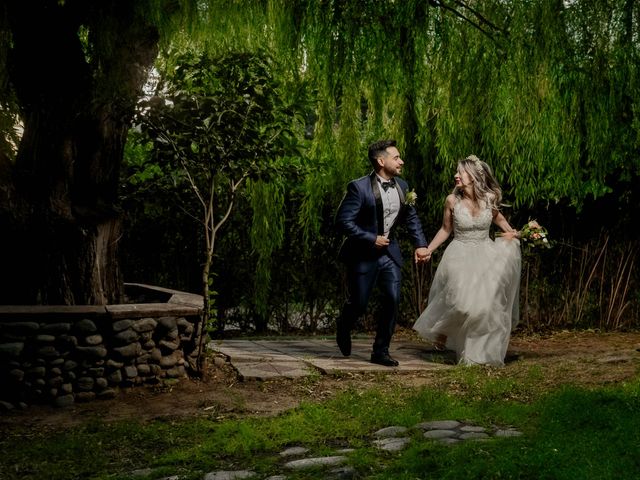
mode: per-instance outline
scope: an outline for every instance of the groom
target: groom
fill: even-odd
[[[367,305],[374,286],[379,286],[382,294],[381,306],[377,316],[377,329],[371,356],[372,363],[388,366],[397,366],[398,362],[389,355],[389,345],[395,328],[400,292],[402,256],[398,242],[395,237],[395,230],[400,223],[405,225],[415,247],[414,260],[419,263],[428,261],[427,243],[415,209],[407,200],[408,184],[399,177],[404,163],[400,156],[395,140],[382,140],[369,145],[368,157],[374,170],[370,175],[349,182],[346,193],[336,213],[336,224],[338,231],[346,237],[340,249],[338,257],[346,266],[348,296],[337,322],[337,343],[343,356],[351,355],[351,330],[357,319],[366,312]]]

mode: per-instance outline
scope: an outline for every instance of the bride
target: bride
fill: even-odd
[[[454,233],[453,239],[446,248],[436,271],[429,294],[427,307],[418,318],[413,327],[420,335],[434,342],[436,349],[442,350],[446,348],[456,351],[458,363],[470,365],[477,364],[503,366],[512,328],[518,323],[518,298],[521,264],[519,234],[513,229],[499,210],[502,194],[501,189],[489,166],[472,154],[458,163],[454,191],[446,198],[442,225],[428,247],[429,256]],[[489,233],[492,222],[504,232],[495,241],[490,238]]]

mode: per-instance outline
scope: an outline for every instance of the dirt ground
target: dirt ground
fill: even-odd
[[[197,416],[220,419],[257,415],[272,415],[296,406],[302,401],[314,401],[328,398],[348,388],[364,389],[375,386],[403,384],[409,386],[429,385],[454,394],[458,386],[443,372],[400,373],[391,371],[387,374],[373,373],[343,374],[339,376],[314,375],[299,379],[281,379],[270,381],[240,381],[232,367],[221,359],[212,358],[203,379],[182,379],[171,386],[139,387],[124,390],[114,399],[81,403],[65,408],[34,406],[0,415],[0,430],[14,426],[57,429],[81,424],[94,419],[111,420],[171,418]],[[635,378],[640,370],[640,332],[602,334],[594,332],[560,332],[545,336],[513,335],[508,357],[511,361],[503,368],[485,368],[488,375],[531,378],[531,372],[535,370],[537,381],[547,386],[569,383],[590,387],[617,383]],[[415,339],[410,331],[398,331],[395,338]]]

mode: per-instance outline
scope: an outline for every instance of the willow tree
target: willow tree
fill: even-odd
[[[347,180],[367,172],[366,145],[378,137],[396,137],[407,162],[406,174],[418,186],[420,214],[438,222],[441,201],[452,187],[451,177],[458,159],[475,152],[492,165],[518,215],[525,218],[531,211],[551,217],[549,211],[561,211],[569,221],[586,207],[606,200],[627,221],[637,215],[640,131],[640,72],[640,3],[632,0],[572,0],[534,0],[526,2],[443,0],[428,2],[420,0],[385,0],[272,2],[251,2],[255,9],[249,13],[239,10],[214,20],[213,39],[221,44],[237,42],[266,43],[291,64],[290,75],[312,84],[316,95],[313,137],[306,167],[305,195],[297,216],[308,245],[325,231]],[[567,222],[567,230],[577,225]]]
[[[640,4],[631,0],[600,2],[594,0],[511,2],[488,0],[478,2],[454,1],[370,1],[350,2],[268,2],[261,14],[235,12],[232,26],[224,19],[215,31],[224,33],[226,43],[238,33],[254,42],[267,42],[291,63],[291,72],[313,85],[317,94],[315,124],[306,197],[301,221],[314,230],[327,195],[334,197],[346,180],[367,170],[365,151],[368,141],[381,136],[396,136],[405,155],[409,174],[421,181],[431,205],[452,185],[449,180],[456,161],[472,151],[491,162],[516,206],[529,209],[538,202],[563,200],[579,208],[587,199],[601,197],[614,188],[611,177],[619,173],[627,179],[638,175],[639,161],[633,153],[640,137],[637,116],[640,95],[638,69],[640,50]]]

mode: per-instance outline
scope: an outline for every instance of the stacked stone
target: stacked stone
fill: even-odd
[[[184,355],[185,350],[184,346],[189,344],[193,341],[194,325],[184,317],[161,317],[157,319],[145,318],[137,320],[125,319],[113,323],[113,358],[108,361],[110,383],[120,385],[131,385],[145,383],[155,383],[162,378],[178,378],[186,375],[185,366],[187,362]]]
[[[60,310],[43,315],[16,316],[17,321],[7,321],[7,312],[2,312],[0,324],[0,410],[38,403],[51,403],[58,406],[66,406],[78,401],[88,401],[98,398],[110,398],[116,395],[118,388],[157,383],[166,380],[185,376],[187,363],[192,362],[197,341],[194,332],[199,316],[167,316],[116,319],[103,307],[96,307],[95,315],[87,315],[86,307],[83,318],[76,312]]]

